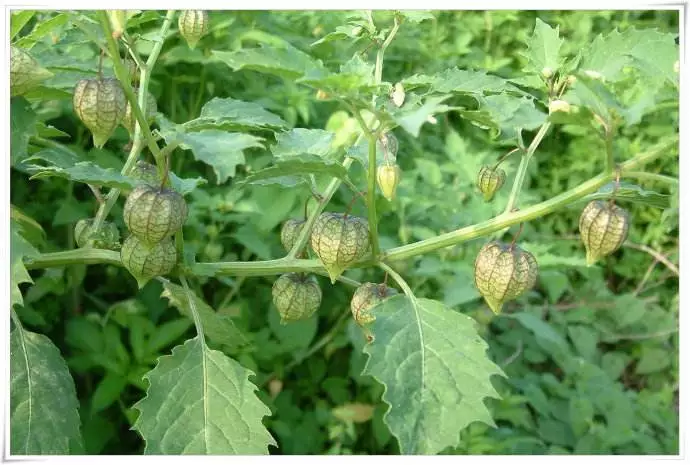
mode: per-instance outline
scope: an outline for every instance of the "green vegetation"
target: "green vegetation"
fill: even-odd
[[[11,15],[11,454],[679,454],[678,179],[679,87],[678,12],[670,11],[373,11],[127,11],[20,11]]]

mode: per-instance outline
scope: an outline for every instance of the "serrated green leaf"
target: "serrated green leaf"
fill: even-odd
[[[21,226],[13,220],[10,221],[10,250],[11,292],[10,301],[12,309],[16,304],[23,305],[22,295],[19,286],[22,283],[33,283],[33,282],[24,264],[24,257],[31,257],[39,255],[39,252],[20,234]]]
[[[57,347],[45,336],[27,331],[17,325],[11,332],[10,340],[10,449],[13,455],[50,455],[80,453],[83,446],[80,431],[80,421],[75,387],[67,366]]]
[[[160,357],[157,366],[144,376],[150,383],[146,397],[133,406],[141,412],[133,426],[146,441],[145,454],[247,455],[268,454],[268,445],[277,445],[262,423],[262,418],[272,413],[255,395],[257,387],[248,380],[253,373],[222,353],[208,348],[198,336],[174,348],[171,355]]]
[[[183,126],[188,133],[205,129],[220,129],[232,131],[240,131],[254,129],[270,129],[275,130],[288,128],[288,123],[278,116],[268,111],[262,106],[253,102],[246,102],[229,98],[213,98],[202,107],[199,118],[186,122]]]
[[[305,155],[294,156],[284,159],[279,159],[274,165],[252,173],[243,180],[242,184],[279,184],[293,186],[297,176],[312,174],[324,174],[341,179],[347,178],[347,171],[340,163],[324,159],[316,156],[304,154]],[[284,177],[288,177],[288,180],[283,180]]]
[[[534,30],[532,35],[527,41],[528,51],[524,54],[528,60],[528,65],[525,71],[530,71],[537,74],[541,74],[544,69],[550,69],[553,74],[558,70],[561,64],[560,50],[564,41],[560,38],[558,25],[555,29],[537,17]]]
[[[675,42],[675,34],[664,33],[651,29],[638,30],[630,28],[621,33],[615,30],[605,36],[601,34],[592,42],[584,56],[581,68],[585,73],[595,72],[604,78],[614,82],[627,77],[623,70],[629,66],[635,67],[648,78],[656,82],[665,81],[678,86],[679,75],[674,69],[674,64],[679,58],[678,47]]]
[[[490,381],[491,375],[503,375],[502,371],[486,356],[487,344],[479,337],[473,320],[434,301],[426,299],[413,300],[403,295],[397,295],[372,308],[372,313],[376,318],[370,327],[375,339],[363,349],[369,357],[363,374],[373,376],[386,387],[382,398],[390,407],[384,418],[392,433],[398,440],[402,454],[434,454],[458,444],[460,431],[475,420],[490,425],[494,424],[483,400],[487,397],[500,398]]]
[[[537,128],[546,121],[547,115],[536,108],[532,99],[526,97],[520,98],[505,94],[498,94],[479,98],[481,108],[477,111],[459,111],[461,116],[482,127],[498,129],[501,139],[515,139],[520,129],[532,130]]]
[[[573,104],[585,107],[593,113],[599,116],[607,124],[612,124],[614,113],[622,114],[624,110],[613,93],[600,81],[583,75],[577,75],[578,79],[566,95],[565,100]]]
[[[46,239],[46,233],[42,226],[33,219],[27,215],[12,203],[10,206],[10,219],[19,227],[18,231],[22,237],[26,238],[32,245],[37,246],[44,243]]]
[[[441,96],[431,96],[421,101],[407,103],[397,111],[393,113],[393,118],[403,129],[414,137],[418,137],[422,125],[430,122],[430,118],[436,114],[450,111],[453,108],[442,103],[448,99],[451,95],[443,95]]]
[[[160,117],[161,133],[169,144],[175,141],[181,142],[181,148],[190,149],[195,158],[211,166],[217,178],[217,184],[222,184],[229,178],[235,176],[237,166],[245,163],[244,150],[251,148],[263,148],[262,138],[244,133],[234,133],[213,129],[207,129],[196,132],[185,132],[183,125],[174,125]]]
[[[124,176],[118,171],[114,169],[101,167],[90,161],[80,161],[75,157],[64,151],[51,148],[42,150],[25,160],[29,172],[33,174],[32,179],[56,176],[82,183],[128,190],[136,187],[136,181]],[[47,166],[35,163],[40,160],[47,162]]]
[[[36,132],[39,137],[48,138],[58,138],[63,137],[70,138],[71,136],[67,133],[56,128],[39,121],[36,124]]]
[[[238,329],[230,317],[217,312],[196,295],[194,295],[195,306],[200,318],[205,334],[209,340],[219,345],[228,347],[229,350],[234,350],[248,343],[248,341],[244,334]],[[193,318],[190,310],[187,296],[183,287],[174,284],[167,281],[163,283],[164,290],[160,297],[168,299],[171,305],[178,309],[181,314],[191,319]]]
[[[333,150],[332,146],[335,136],[334,132],[318,129],[295,128],[287,132],[275,135],[277,143],[271,147],[271,151],[276,158],[287,158],[304,154],[309,154],[321,157],[327,157]]]
[[[506,80],[497,76],[491,75],[483,71],[463,70],[456,68],[451,68],[431,76],[423,75],[415,75],[405,79],[402,81],[405,86],[411,88],[422,86],[428,86],[432,90],[441,93],[453,93],[464,94],[472,96],[479,95],[484,95],[488,93],[500,93],[509,91],[522,95],[527,94]]]
[[[324,91],[329,94],[342,96],[354,94],[359,95],[375,89],[377,87],[374,83],[374,65],[363,61],[359,55],[356,55],[347,62],[342,65],[339,73],[332,73],[328,70],[324,68],[315,68],[309,71],[301,78],[296,81]]]
[[[205,179],[200,177],[194,178],[180,178],[171,171],[169,177],[172,188],[179,193],[184,196],[190,193],[198,187],[207,184],[208,181]]]
[[[296,79],[315,69],[322,67],[320,63],[307,54],[291,46],[287,46],[283,48],[263,46],[256,48],[247,48],[229,52],[216,50],[212,51],[213,56],[225,63],[234,70],[249,69],[263,73],[275,75],[289,79]]]
[[[27,100],[21,97],[12,97],[10,107],[10,128],[11,132],[10,151],[11,164],[14,166],[27,158],[28,152],[29,140],[31,136],[36,135],[36,116]]]
[[[580,200],[583,202],[587,202],[598,199],[608,199],[612,197],[615,190],[615,199],[618,201],[626,201],[650,206],[662,209],[669,208],[670,204],[671,196],[647,190],[638,185],[626,182],[620,182],[617,192],[615,186],[615,182],[611,182],[601,187],[597,192],[587,195]]]

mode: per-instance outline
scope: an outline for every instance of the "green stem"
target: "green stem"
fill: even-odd
[[[606,160],[606,171],[610,173],[614,172],[615,168],[615,163],[613,146],[614,128],[607,125],[605,127],[605,138]]]
[[[669,176],[656,173],[652,173],[637,171],[635,172],[629,172],[625,174],[625,178],[637,178],[635,179],[654,181],[666,184],[675,187],[679,185],[679,179]]]
[[[205,345],[205,340],[203,327],[196,307],[195,300],[194,296],[190,289],[187,281],[184,276],[180,276],[180,281],[183,286],[188,302],[190,310],[192,314],[194,322],[197,332],[199,338],[202,344]]]
[[[549,122],[545,122],[540,128],[538,132],[528,148],[522,155],[521,161],[518,169],[504,214],[507,214],[513,211],[517,204],[518,199],[526,174],[529,162],[534,153],[552,124]]]
[[[381,258],[387,261],[403,260],[490,234],[507,227],[544,216],[575,202],[593,192],[613,179],[614,173],[603,173],[553,198],[522,210],[501,215],[478,224],[462,228],[439,236],[392,249],[383,254]],[[299,259],[287,257],[281,259],[255,262],[196,263],[187,270],[193,274],[201,276],[227,275],[242,276],[259,276],[272,275],[288,272],[312,272],[322,274],[327,274],[320,261],[315,259]],[[87,248],[62,252],[50,253],[24,259],[26,267],[32,269],[80,264],[92,264],[103,263],[120,265],[119,254],[113,251]],[[659,143],[642,153],[620,165],[622,173],[634,171],[660,157],[678,146],[678,134]],[[356,263],[353,267],[364,267],[371,266],[372,262],[368,260]]]
[[[376,60],[375,65],[375,73],[374,78],[377,85],[381,83],[382,79],[383,61],[384,54],[386,49],[391,43],[399,28],[400,24],[397,15],[394,18],[394,23],[393,27],[377,52]]]
[[[82,248],[66,251],[47,253],[32,257],[25,257],[24,262],[27,269],[35,269],[65,266],[79,264],[104,264],[121,265],[120,257],[119,253],[108,250],[92,248]]]
[[[401,288],[405,294],[408,298],[414,301],[415,297],[412,290],[403,278],[394,270],[389,266],[383,262],[379,262],[378,266],[392,277]]]
[[[602,173],[572,189],[548,200],[519,211],[507,213],[475,225],[469,226],[432,238],[392,249],[383,254],[382,260],[392,261],[405,259],[487,235],[507,227],[544,216],[566,206],[595,191],[613,179],[614,173]],[[669,149],[678,144],[678,135],[656,145],[646,152],[635,157],[620,165],[622,172],[633,170],[665,154]]]

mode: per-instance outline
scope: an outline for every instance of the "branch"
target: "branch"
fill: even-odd
[[[516,206],[517,202],[526,174],[529,161],[546,134],[552,124],[547,121],[542,125],[527,149],[522,155],[521,161],[516,175],[506,208],[503,212],[507,214],[512,212]]]
[[[389,261],[406,259],[488,235],[494,232],[519,223],[542,217],[578,200],[612,180],[613,174],[603,173],[558,196],[519,211],[506,214],[429,239],[391,249],[382,255]],[[286,257],[276,260],[244,262],[197,263],[183,270],[186,274],[191,273],[201,276],[231,275],[236,276],[262,276],[280,274],[286,272],[309,272],[325,274],[325,269],[318,259],[299,259]],[[35,257],[26,257],[24,261],[28,269],[33,269],[76,264],[92,264],[103,263],[120,265],[119,253],[107,250],[85,248],[70,251],[42,254]],[[621,171],[637,169],[661,156],[678,143],[678,136],[676,135],[656,145],[649,150],[621,164]],[[351,268],[369,267],[373,264],[369,259],[355,264]]]

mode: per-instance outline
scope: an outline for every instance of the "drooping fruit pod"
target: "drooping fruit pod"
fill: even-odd
[[[135,188],[128,197],[123,212],[123,219],[130,232],[144,242],[151,245],[155,244],[172,235],[180,229],[186,220],[188,212],[187,206],[182,196],[173,190],[165,188],[160,188],[148,185],[142,185]]]
[[[194,49],[201,38],[208,32],[209,26],[209,17],[207,11],[199,10],[185,10],[180,13],[178,20],[178,25],[180,33],[186,40],[190,48]]]
[[[516,245],[506,244],[496,241],[491,241],[482,247],[476,259],[474,267],[474,278],[476,287],[494,313],[499,314],[504,303],[518,297],[535,285],[538,274],[538,265],[533,255]]]
[[[53,76],[53,73],[42,67],[39,64],[28,52],[19,47],[11,46],[10,69],[10,92],[11,96],[20,96],[37,87],[43,81]]]
[[[394,163],[397,157],[399,146],[398,140],[395,135],[391,132],[386,132],[382,134],[377,142],[377,151],[384,153],[384,158],[390,163]]]
[[[139,184],[153,186],[160,185],[160,180],[157,169],[154,165],[140,160],[135,165],[128,176],[141,182]]]
[[[329,275],[332,283],[352,264],[365,256],[370,251],[369,230],[366,220],[358,217],[351,217],[341,213],[325,212],[319,216],[314,225],[311,236],[311,247],[321,260]]]
[[[281,242],[284,248],[287,252],[291,251],[305,223],[305,220],[289,219],[283,225],[281,231]]]
[[[485,201],[490,201],[494,195],[503,185],[505,181],[506,175],[505,170],[498,168],[495,169],[488,165],[483,165],[478,174],[477,181],[477,185],[483,194]]]
[[[371,308],[397,293],[397,290],[388,287],[384,284],[368,283],[363,283],[355,292],[351,301],[351,312],[356,322],[361,325],[370,323],[376,319],[371,313]]]
[[[272,288],[272,295],[273,301],[281,317],[281,323],[286,324],[291,321],[307,319],[317,311],[320,305],[322,297],[322,292],[315,277],[302,273],[288,273],[280,276],[275,282]]]
[[[74,233],[75,242],[79,248],[83,248],[87,246],[90,240],[93,240],[93,247],[101,249],[118,250],[120,247],[119,241],[120,237],[119,231],[114,223],[108,222],[104,222],[99,230],[94,231],[93,226],[94,219],[83,219],[78,221],[75,226]]]
[[[392,165],[384,164],[377,168],[377,183],[383,195],[388,201],[392,201],[394,199],[397,187],[400,181],[402,173],[398,165],[396,164]]]
[[[131,104],[127,100],[124,116],[122,120],[122,125],[126,128],[130,135],[130,138],[134,136],[136,117],[132,110]],[[149,124],[154,121],[154,117],[157,112],[157,105],[155,97],[150,93],[147,93],[146,106],[144,113],[146,119]],[[134,88],[135,94],[138,93],[138,89]]]
[[[74,88],[73,103],[74,109],[78,117],[91,132],[93,136],[93,142],[96,147],[101,148],[111,136],[124,117],[127,101],[123,90],[118,80],[113,78],[104,79],[81,79]]]
[[[134,235],[130,235],[123,243],[120,252],[121,261],[124,267],[134,276],[138,283],[140,289],[151,279],[157,276],[162,276],[168,274],[174,269],[177,262],[177,252],[173,241],[170,237],[154,245],[149,245],[142,241]]]
[[[586,260],[588,265],[592,265],[598,260],[611,254],[617,250],[627,238],[630,222],[630,217],[627,211],[613,203],[600,200],[593,200],[584,208],[579,221],[579,229],[582,241],[586,250]]]

